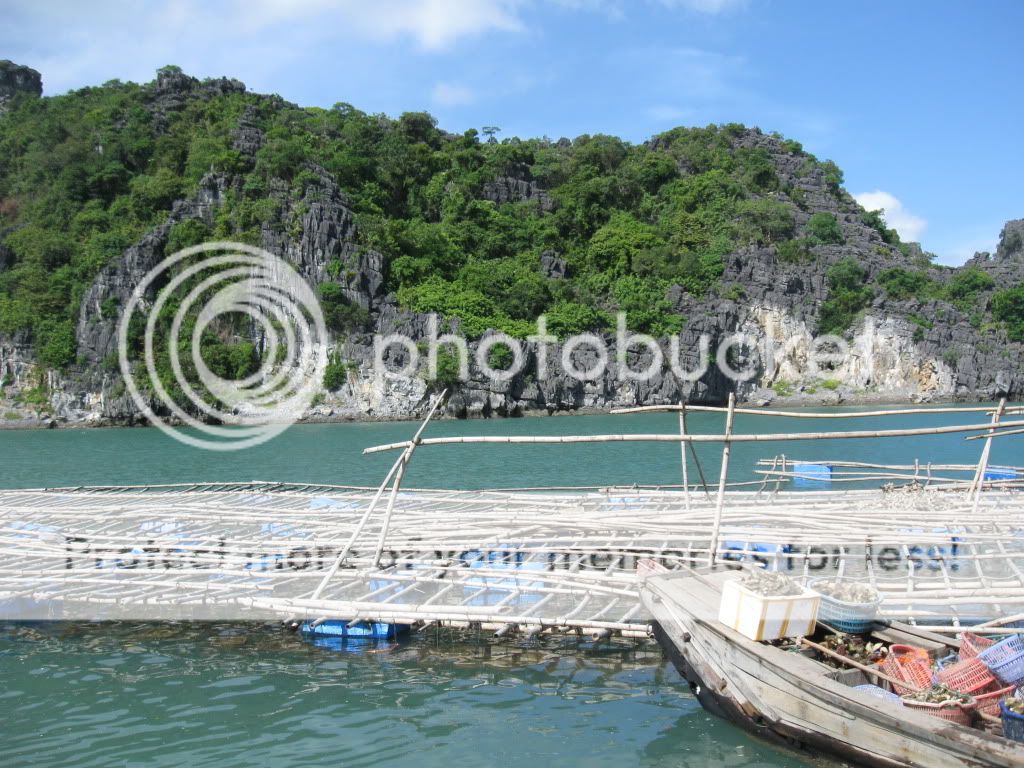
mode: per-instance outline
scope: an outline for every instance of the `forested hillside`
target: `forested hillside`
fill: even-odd
[[[116,367],[96,329],[117,316],[123,297],[103,289],[133,247],[166,254],[202,241],[232,239],[296,254],[305,275],[316,285],[341,354],[358,364],[360,337],[396,317],[435,312],[456,320],[470,338],[495,328],[525,338],[542,312],[556,335],[614,328],[614,312],[626,311],[632,329],[663,337],[706,329],[717,312],[719,331],[743,324],[742,306],[774,306],[818,332],[852,333],[865,312],[900,318],[926,354],[931,351],[956,372],[949,343],[986,344],[1008,372],[998,387],[1020,390],[1019,358],[1006,357],[1007,343],[1024,341],[1024,289],[1020,288],[1021,229],[1009,226],[999,258],[978,260],[962,270],[939,269],[917,245],[902,243],[877,212],[863,211],[844,189],[840,167],[804,151],[799,142],[735,124],[673,129],[636,145],[605,134],[556,139],[504,137],[496,126],[448,134],[425,112],[373,116],[342,102],[329,109],[301,108],[275,96],[251,94],[236,80],[198,81],[168,66],[146,85],[114,81],[53,98],[16,93],[0,114],[0,341],[37,364],[38,381],[20,390],[47,399],[45,370],[57,372],[62,386],[116,395]],[[213,334],[204,340],[204,358],[224,376],[241,376],[254,369],[260,354],[260,341]],[[959,384],[972,392],[996,384],[976,358]]]

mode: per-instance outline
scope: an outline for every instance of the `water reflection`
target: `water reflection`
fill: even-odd
[[[41,625],[0,627],[0,698],[5,716],[0,722],[0,739],[9,765],[146,766],[319,765],[373,766],[406,764],[448,766],[464,761],[489,764],[531,762],[547,766],[622,766],[625,762],[650,766],[794,766],[808,764],[752,740],[736,729],[705,714],[654,645],[647,643],[589,643],[561,637],[522,642],[494,641],[490,637],[429,630],[404,642],[349,642],[340,651],[304,643],[300,637],[270,625]]]

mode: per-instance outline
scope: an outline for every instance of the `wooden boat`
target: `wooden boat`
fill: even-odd
[[[860,671],[835,669],[803,654],[750,640],[717,620],[722,583],[737,576],[736,571],[720,570],[715,572],[663,573],[648,576],[640,594],[655,620],[653,633],[705,708],[775,742],[867,766],[930,768],[1007,768],[1024,765],[1024,745],[987,731],[961,726],[874,696],[853,686],[869,682]],[[902,642],[932,648],[943,654],[955,641],[894,622],[876,626],[876,636],[890,642]]]

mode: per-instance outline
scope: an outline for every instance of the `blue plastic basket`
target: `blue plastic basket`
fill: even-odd
[[[864,634],[872,630],[881,600],[880,596],[874,601],[866,603],[853,603],[839,600],[829,595],[819,592],[814,585],[823,581],[832,581],[832,579],[814,579],[807,583],[809,588],[816,591],[820,596],[819,608],[817,617],[818,621],[847,634]]]
[[[1007,708],[1005,701],[1001,701],[999,705],[1003,728],[1003,733],[1005,738],[1020,742],[1024,742],[1024,716],[1013,712]]]
[[[875,685],[869,684],[864,684],[853,687],[857,690],[872,696],[883,700],[890,701],[903,706],[903,702],[900,696]]]
[[[1019,685],[1024,683],[1024,636],[1016,635],[1003,640],[980,653],[978,657],[1000,681],[1008,685]]]

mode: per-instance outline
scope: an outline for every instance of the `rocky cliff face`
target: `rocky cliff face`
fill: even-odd
[[[647,381],[622,380],[615,366],[613,335],[605,338],[613,359],[604,374],[583,382],[561,371],[557,350],[548,350],[548,378],[537,377],[541,346],[525,344],[525,368],[508,382],[490,381],[474,360],[480,341],[470,343],[470,378],[454,387],[446,407],[449,415],[483,417],[680,402],[720,403],[734,390],[745,400],[763,403],[779,398],[824,402],[847,400],[932,400],[1024,395],[1023,345],[1010,343],[999,327],[981,327],[972,316],[941,300],[893,299],[881,291],[846,336],[851,354],[826,371],[812,366],[809,353],[821,304],[828,296],[827,268],[844,259],[854,257],[871,279],[892,266],[914,265],[942,284],[955,273],[929,265],[919,250],[901,254],[863,221],[861,208],[844,192],[833,189],[818,168],[811,169],[779,139],[754,129],[736,136],[737,146],[766,151],[780,182],[775,198],[794,203],[797,231],[804,231],[813,213],[834,214],[842,233],[842,244],[819,246],[812,262],[784,263],[772,246],[750,246],[728,255],[720,289],[698,299],[676,285],[667,294],[674,311],[687,318],[678,342],[680,371],[694,371],[700,367],[702,337],[713,352],[728,334],[745,333],[749,341],[740,357],[753,368],[751,379],[736,385],[713,364],[693,382],[664,366]],[[429,318],[403,309],[385,287],[389,256],[359,245],[355,217],[341,188],[325,169],[310,165],[305,170],[310,180],[299,197],[287,183],[272,184],[266,193],[276,212],[259,230],[260,245],[290,262],[311,284],[338,283],[347,301],[368,311],[369,328],[334,339],[338,354],[352,366],[346,384],[324,396],[306,417],[313,419],[399,419],[421,414],[432,390],[422,369],[408,375],[375,370],[374,334],[400,333],[422,342],[429,338]],[[82,297],[76,332],[79,362],[64,374],[48,373],[48,401],[26,405],[23,394],[37,387],[39,375],[31,346],[22,339],[0,339],[0,367],[6,423],[134,423],[139,417],[134,403],[125,394],[116,359],[118,313],[143,276],[164,257],[172,226],[193,219],[212,226],[226,197],[241,186],[242,178],[210,173],[190,198],[176,202],[168,218],[104,268]],[[198,81],[174,70],[161,71],[148,105],[158,126],[187,101],[245,89],[237,80]],[[968,265],[991,274],[999,288],[1024,283],[1024,219],[1007,223],[995,255],[979,254]],[[523,168],[482,184],[479,196],[498,205],[530,200],[549,213],[558,203]],[[38,73],[0,61],[0,107],[13,93],[41,91]],[[233,132],[233,149],[251,159],[266,141],[249,107]],[[567,263],[561,254],[548,250],[540,254],[540,270],[552,281],[566,277]],[[653,352],[631,347],[626,357],[631,370],[650,366]],[[593,350],[582,347],[571,358],[579,369],[587,369],[597,360]],[[391,347],[386,358],[394,369],[404,364],[400,351]],[[439,332],[458,332],[458,321],[445,321]],[[665,338],[658,343],[668,360],[673,347]]]
[[[39,97],[42,93],[42,79],[39,72],[26,66],[17,65],[8,60],[0,60],[0,116],[4,113],[10,104],[18,95],[25,94],[31,97]]]

